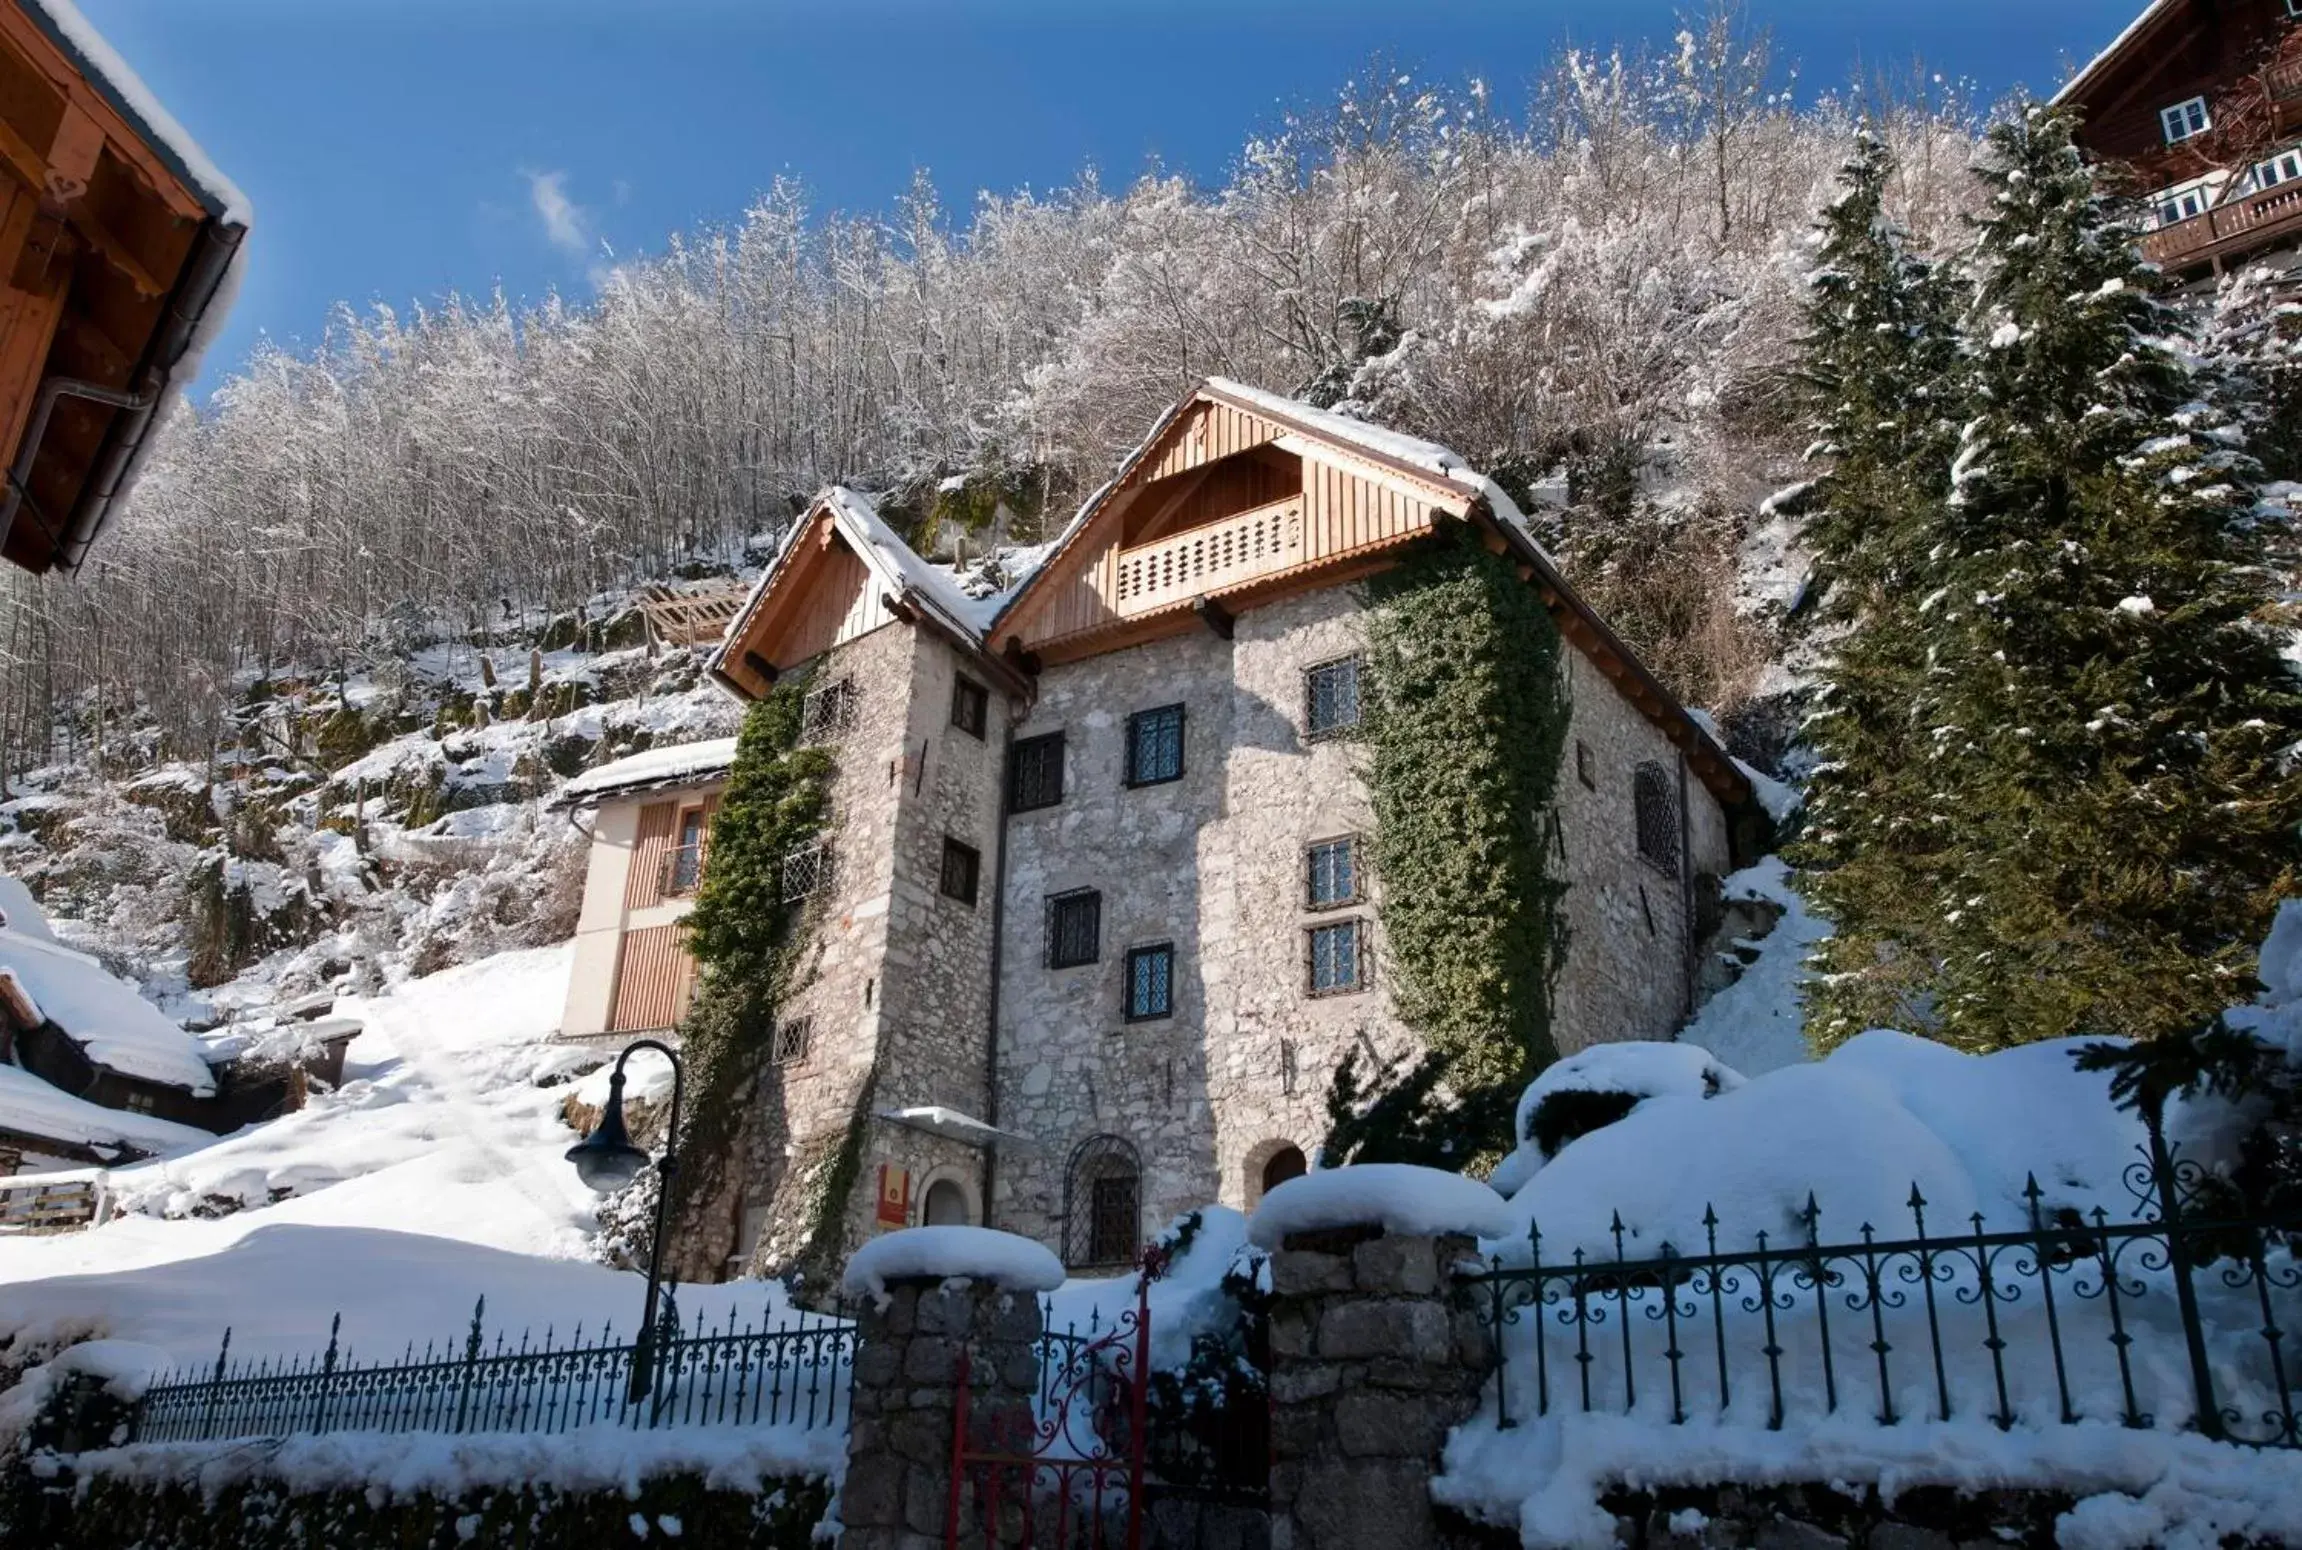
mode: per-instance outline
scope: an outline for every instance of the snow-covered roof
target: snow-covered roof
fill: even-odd
[[[562,806],[614,794],[700,783],[724,775],[734,761],[738,739],[729,737],[649,749],[582,772],[569,781],[553,800]]]
[[[0,931],[0,977],[6,977],[37,1020],[54,1022],[95,1063],[123,1075],[208,1096],[216,1092],[215,1077],[192,1033],[166,1017],[133,986],[113,976],[93,958],[14,927]]]
[[[149,1115],[104,1107],[62,1091],[26,1070],[0,1063],[0,1130],[41,1138],[75,1148],[93,1149],[102,1157],[112,1148],[125,1147],[144,1154],[157,1154],[212,1143],[216,1138],[206,1131]]]
[[[2079,92],[2092,84],[2096,76],[2149,26],[2185,0],[2151,0],[2111,42],[2058,90],[2050,100],[2050,106],[2063,106]]]

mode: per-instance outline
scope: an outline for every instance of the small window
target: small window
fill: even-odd
[[[1659,761],[1639,764],[1634,774],[1634,812],[1638,850],[1641,858],[1675,878],[1679,869],[1680,840],[1678,806],[1669,771]]]
[[[1588,744],[1578,738],[1575,744],[1576,771],[1578,779],[1589,789],[1595,791],[1598,787],[1596,758]]]
[[[1047,902],[1046,947],[1047,967],[1057,969],[1094,963],[1099,957],[1100,921],[1100,894],[1096,890],[1082,889],[1051,896]]]
[[[1129,1021],[1153,1020],[1172,1016],[1173,944],[1158,944],[1129,950],[1126,961],[1126,1016]]]
[[[778,1066],[791,1065],[804,1062],[808,1055],[811,1043],[811,1021],[805,1017],[782,1022],[775,1028],[771,1048],[771,1063]]]
[[[986,733],[988,694],[984,685],[962,676],[955,679],[951,715],[952,725],[978,739],[982,739]]]
[[[695,893],[700,883],[703,859],[705,823],[701,806],[686,809],[679,818],[677,843],[664,859],[660,893],[667,897],[681,897]]]
[[[1184,774],[1184,705],[1176,704],[1136,713],[1129,718],[1127,733],[1126,782],[1130,787],[1174,781]]]
[[[1313,739],[1335,736],[1358,726],[1361,718],[1360,683],[1360,658],[1352,656],[1314,666],[1306,672],[1306,734]]]
[[[1354,919],[1314,928],[1309,931],[1308,989],[1313,996],[1352,992],[1363,988],[1365,983],[1364,948],[1360,921]]]
[[[948,1178],[931,1183],[925,1194],[921,1210],[922,1224],[932,1226],[964,1226],[970,1224],[970,1214],[966,1195],[957,1183]]]
[[[2254,185],[2257,190],[2264,190],[2302,179],[2302,147],[2286,151],[2257,165],[2254,171]],[[2302,0],[2292,0],[2292,3],[2302,3]]]
[[[1343,837],[1310,845],[1307,852],[1307,908],[1321,909],[1359,902],[1360,880],[1355,837]]]
[[[980,871],[980,856],[977,849],[946,836],[943,846],[940,887],[943,894],[972,907],[977,903]]]
[[[801,736],[805,743],[820,743],[834,741],[853,727],[859,700],[859,693],[852,679],[841,679],[807,694],[803,702]]]
[[[2203,96],[2196,96],[2161,109],[2161,121],[2166,143],[2175,144],[2204,133],[2212,126],[2207,105]]]
[[[781,865],[781,895],[783,902],[789,903],[829,891],[835,881],[834,853],[827,844],[818,842],[796,848],[785,855]]]
[[[1063,797],[1064,734],[1059,731],[1016,741],[1011,750],[1010,807],[1012,811],[1023,812],[1058,805]]]
[[[125,1093],[124,1104],[126,1111],[139,1114],[152,1115],[156,1113],[156,1099],[151,1093],[138,1089],[130,1089]]]

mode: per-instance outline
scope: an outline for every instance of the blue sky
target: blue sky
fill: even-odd
[[[1153,163],[1218,180],[1246,134],[1324,98],[1377,51],[1437,80],[1487,79],[1509,106],[1560,44],[1667,39],[1679,6],[1659,0],[687,0],[80,0],[81,7],[254,201],[258,222],[246,289],[205,375],[210,387],[264,335],[293,346],[316,342],[333,301],[409,303],[451,292],[586,296],[604,246],[626,254],[660,247],[669,231],[734,216],[779,173],[798,175],[824,208],[880,208],[924,166],[954,208],[980,188],[1059,187],[1090,162],[1119,183]],[[1915,60],[1995,94],[2021,84],[2049,90],[2124,25],[2143,0],[1749,0],[1809,94],[1867,68],[1905,69]]]

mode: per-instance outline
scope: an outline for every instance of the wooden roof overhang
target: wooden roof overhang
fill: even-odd
[[[160,413],[180,381],[213,310],[225,304],[224,281],[246,234],[246,222],[197,176],[122,88],[33,0],[0,0],[0,463],[9,473],[0,497],[0,557],[32,572],[76,568],[137,475]]]
[[[2145,47],[2155,45],[2159,57],[2172,51],[2168,46],[2168,35],[2178,21],[2189,23],[2180,41],[2186,42],[2202,23],[2193,13],[2192,0],[2151,0],[2113,41],[2083,67],[2050,98],[2051,107],[2078,107],[2092,116],[2101,116],[2140,83],[2133,81],[2119,99],[2095,100],[2093,95],[2112,81],[2123,65],[2138,58]]]
[[[881,560],[868,534],[853,531],[838,492],[828,491],[818,497],[744,601],[706,665],[711,678],[737,697],[748,701],[762,698],[782,674],[817,656],[829,641],[807,616],[820,605],[827,584],[839,583],[832,571],[842,557],[862,568],[867,592],[862,608],[938,635],[1012,696],[1028,696],[1029,683],[985,651],[982,641],[960,621],[949,618],[943,606]]]
[[[1092,496],[1039,570],[994,622],[985,645],[1022,674],[1210,626],[1227,631],[1230,616],[1286,596],[1351,583],[1396,564],[1400,552],[1431,540],[1429,525],[1333,552],[1312,561],[1258,574],[1188,599],[1025,644],[1027,631],[1097,535],[1108,536],[1197,405],[1222,404],[1280,424],[1279,446],[1316,447],[1319,458],[1351,465],[1410,492],[1446,518],[1475,523],[1491,551],[1515,555],[1520,579],[1537,587],[1559,630],[1640,713],[1686,754],[1690,769],[1726,807],[1739,807],[1754,800],[1753,788],[1731,758],[1559,571],[1554,561],[1519,524],[1496,513],[1484,480],[1450,478],[1364,442],[1340,440],[1313,418],[1292,418],[1265,395],[1244,396],[1207,382],[1167,411],[1114,478]]]

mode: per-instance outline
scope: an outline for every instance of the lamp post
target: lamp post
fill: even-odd
[[[623,1048],[611,1074],[609,1094],[597,1126],[565,1154],[586,1186],[604,1195],[631,1184],[650,1163],[649,1153],[632,1142],[623,1114],[624,1066],[636,1051],[653,1049],[672,1062],[673,1094],[663,1156],[658,1166],[659,1187],[649,1251],[643,1320],[636,1344],[628,1396],[632,1403],[647,1395],[652,1385],[663,1247],[667,1229],[668,1205],[676,1172],[676,1148],[685,1073],[674,1049],[655,1039],[640,1039]]]

